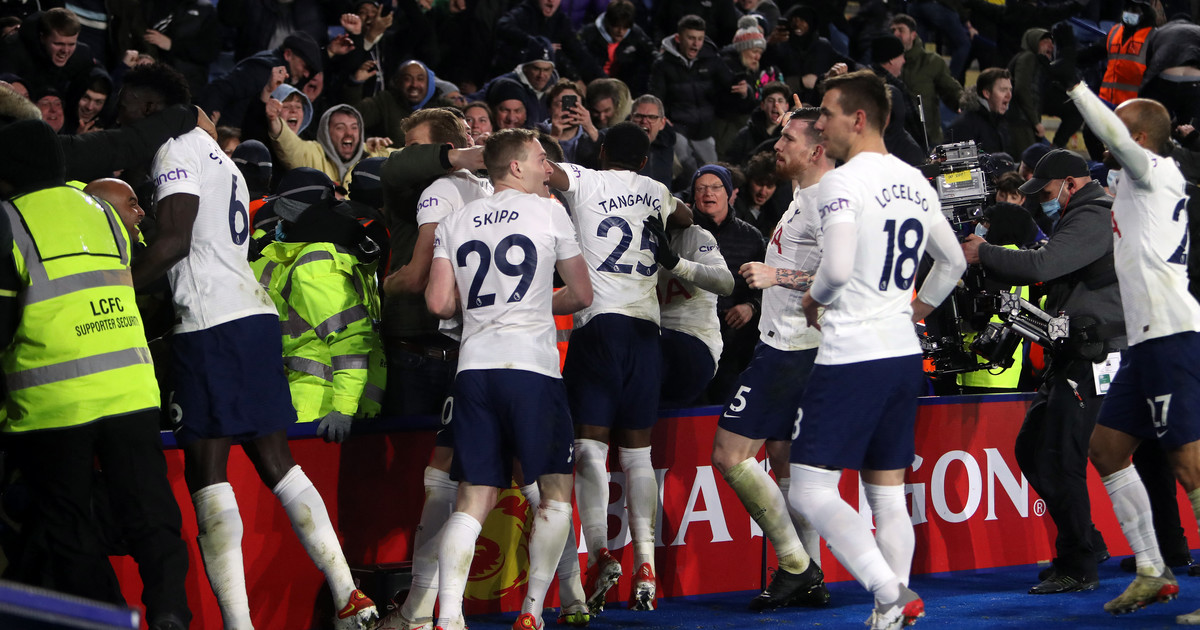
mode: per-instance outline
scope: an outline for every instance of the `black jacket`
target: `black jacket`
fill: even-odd
[[[640,27],[635,24],[617,46],[607,76],[619,79],[627,84],[632,94],[639,95],[646,93],[649,82],[650,68],[655,56],[656,48],[652,40]],[[579,38],[588,53],[602,69],[608,61],[608,47],[612,43],[608,34],[604,27],[604,13],[593,22],[587,24],[580,30]]]
[[[677,140],[673,126],[667,124],[658,134],[650,146],[649,153],[646,166],[638,173],[662,183],[670,189],[675,190],[672,185],[674,161],[675,156],[674,149]]]
[[[915,103],[911,99],[902,81],[877,65],[873,65],[872,70],[887,82],[891,96],[891,108],[889,120],[884,132],[885,145],[888,151],[910,165],[917,166],[925,162],[927,153],[923,147],[924,138],[916,139],[908,129],[912,128],[921,129]]]
[[[742,165],[755,154],[755,149],[761,144],[766,141],[779,138],[782,129],[779,125],[771,132],[767,131],[768,123],[766,113],[760,108],[754,110],[745,126],[737,132],[732,143],[726,152],[726,160],[736,165]]]
[[[209,65],[218,57],[221,50],[220,31],[215,7],[211,3],[198,0],[177,0],[169,2],[146,3],[146,22],[149,27],[158,29],[171,39],[171,49],[167,51],[145,44],[159,60],[176,69],[185,76],[194,98],[201,94],[208,82]]]
[[[1019,156],[1024,146],[1013,153],[1007,121],[1004,116],[996,114],[986,107],[982,98],[978,96],[974,86],[964,92],[962,100],[962,112],[951,126],[947,142],[964,142],[973,139],[980,151],[989,153],[1008,152]]]
[[[39,94],[50,88],[57,90],[60,95],[65,96],[76,82],[84,82],[95,65],[90,47],[79,42],[74,53],[61,68],[54,65],[41,43],[38,30],[43,14],[39,12],[24,19],[19,30],[9,34],[0,42],[0,72],[8,72],[18,75],[24,80],[32,98],[37,99]]]
[[[258,98],[271,76],[272,68],[287,65],[281,49],[263,51],[239,62],[232,70],[208,84],[207,88],[194,100],[200,106],[211,116],[214,111],[220,112],[219,124],[226,126],[240,127],[249,107],[264,107]]]
[[[698,211],[694,216],[694,222],[709,231],[716,239],[728,267],[734,276],[735,284],[732,294],[725,296],[718,296],[717,311],[722,315],[734,306],[745,303],[753,304],[756,314],[761,310],[761,290],[751,289],[738,271],[745,262],[761,262],[765,259],[766,245],[765,237],[756,227],[734,216],[732,207],[725,221],[719,225]]]
[[[531,46],[541,46],[535,38],[544,38],[563,47],[557,57],[556,63],[559,74],[570,78],[581,77],[587,82],[604,75],[600,67],[580,42],[565,12],[560,9],[548,18],[543,15],[538,0],[525,0],[513,8],[501,18],[496,28],[497,50],[493,65],[495,71],[502,72],[528,60],[521,54]]]
[[[695,59],[688,63],[677,49],[673,35],[662,39],[662,50],[652,66],[650,80],[650,92],[663,100],[667,115],[679,133],[690,139],[701,139],[713,136],[713,121],[716,117],[718,109],[731,102],[732,73],[719,56],[715,45],[708,39]]]
[[[279,27],[290,24],[290,31],[308,33],[321,46],[327,39],[327,30],[320,0],[293,0],[289,2],[278,0],[222,0],[217,4],[217,14],[221,24],[231,29],[235,34],[234,58],[239,61],[267,50]]]

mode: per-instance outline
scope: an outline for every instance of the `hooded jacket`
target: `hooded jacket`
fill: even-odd
[[[41,42],[38,29],[44,13],[39,12],[28,16],[23,21],[20,29],[4,37],[0,44],[0,72],[10,72],[19,76],[26,82],[26,86],[31,94],[41,93],[51,87],[61,94],[67,94],[73,84],[84,81],[94,66],[92,51],[86,44],[79,42],[75,51],[62,68],[55,66]]]
[[[345,92],[346,103],[359,111],[365,126],[364,133],[373,136],[384,136],[399,144],[403,144],[404,134],[402,127],[402,121],[416,111],[423,108],[432,101],[437,93],[435,73],[422,62],[416,60],[412,60],[425,70],[427,81],[426,93],[418,103],[411,104],[401,90],[398,82],[399,72],[393,73],[387,89],[370,97],[363,98],[363,84],[356,84],[349,82]]]
[[[511,72],[498,76],[490,81],[479,91],[468,96],[468,100],[481,100],[486,102],[494,109],[497,103],[512,98],[518,98],[524,103],[526,110],[526,128],[532,128],[535,123],[549,118],[549,109],[545,99],[551,87],[560,80],[557,70],[553,71],[543,90],[539,92],[533,88],[522,70],[524,64],[520,64]],[[508,92],[505,97],[501,97],[502,92]]]
[[[712,137],[717,108],[729,104],[733,76],[730,70],[720,58],[715,44],[708,38],[694,60],[687,60],[677,48],[674,34],[662,39],[662,49],[651,68],[650,92],[662,100],[668,116],[678,132],[690,139],[697,140]]]
[[[939,99],[952,109],[958,109],[964,88],[950,74],[946,61],[936,53],[925,50],[923,41],[917,36],[911,49],[904,53],[905,63],[900,77],[912,96],[921,98],[925,117],[930,148],[942,144],[944,137],[940,112],[938,104]]]
[[[283,125],[279,136],[271,139],[277,155],[286,169],[302,167],[314,168],[323,172],[338,184],[348,187],[351,179],[350,172],[354,165],[366,155],[361,134],[362,126],[362,117],[352,106],[341,104],[327,110],[319,122],[316,141],[300,140],[287,125]],[[345,112],[353,114],[359,122],[360,136],[355,154],[348,160],[342,160],[334,148],[329,133],[329,121],[336,112]],[[368,156],[377,157],[385,155],[389,152],[385,149]]]

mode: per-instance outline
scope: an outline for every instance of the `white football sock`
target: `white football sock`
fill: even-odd
[[[629,527],[633,543],[635,572],[644,563],[648,563],[653,572],[655,566],[655,520],[658,504],[658,487],[651,459],[651,447],[640,448],[619,448],[619,459],[626,478],[626,506],[629,517]]]
[[[1126,539],[1134,553],[1139,574],[1162,575],[1165,565],[1159,549],[1153,526],[1151,507],[1147,492],[1136,470],[1131,464],[1123,469],[1101,479],[1111,499],[1114,511]]]
[[[300,467],[296,465],[291,468],[273,489],[290,520],[294,530],[314,563],[325,575],[333,597],[335,610],[339,611],[348,603],[350,595],[356,588],[336,533],[331,523],[324,501]]]
[[[414,537],[411,587],[400,612],[407,620],[418,622],[431,620],[438,595],[438,569],[437,556],[440,544],[442,528],[453,512],[455,507],[458,483],[450,479],[449,473],[427,466],[424,472],[425,501],[422,510],[420,522]]]
[[[608,528],[609,480],[607,465],[609,446],[599,441],[586,439],[575,439],[576,472],[575,477],[575,497],[589,555],[589,566],[594,563],[596,555],[602,549],[606,549],[608,544]]]
[[[243,526],[232,486],[226,482],[207,486],[191,495],[197,518],[198,532],[197,540],[211,587],[217,599],[225,628],[232,630],[252,630],[246,587],[241,546]]]
[[[822,550],[819,532],[786,500],[790,491],[791,477],[777,477],[777,483],[787,506],[788,512],[796,532],[803,546],[811,561],[821,567],[821,554]]]
[[[734,490],[749,514],[771,542],[778,557],[780,569],[795,574],[803,573],[808,567],[810,561],[789,517],[785,499],[780,490],[760,464],[752,456],[732,467],[724,477]]]
[[[475,544],[483,525],[466,513],[456,511],[448,520],[442,530],[439,557],[439,585],[438,592],[439,614],[437,626],[444,628],[454,627],[454,623],[462,616],[463,596],[475,548]]]
[[[574,529],[573,518],[567,527],[567,537],[556,568],[556,574],[558,578],[560,600],[561,606],[566,606],[577,601],[585,601],[585,596],[580,575],[581,571],[578,556],[578,543]],[[529,514],[535,515],[540,505],[540,490],[536,483],[532,483],[519,488],[528,503]]]
[[[873,593],[878,603],[889,603],[898,600],[900,582],[882,555],[867,525],[855,510],[841,499],[838,489],[841,470],[828,470],[792,463],[790,469],[793,482],[788,499],[828,542],[864,587]]]
[[[562,555],[568,532],[572,529],[573,524],[571,504],[566,502],[545,500],[536,514],[529,541],[529,575],[526,595],[522,607],[522,612],[535,614],[540,625],[544,602],[549,585],[554,576],[555,567]]]
[[[882,486],[863,482],[868,503],[874,515],[876,529],[875,538],[877,546],[892,570],[901,583],[908,584],[915,544],[915,536],[907,506],[904,486]]]

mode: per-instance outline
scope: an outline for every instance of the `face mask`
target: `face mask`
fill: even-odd
[[[1061,203],[1057,200],[1065,186],[1066,181],[1064,180],[1057,195],[1052,200],[1044,202],[1040,204],[1044,214],[1049,218],[1053,220],[1057,218],[1061,210]]]
[[[985,237],[989,229],[981,223],[976,225],[974,233],[981,238]]]
[[[1136,26],[1139,22],[1141,17],[1139,13],[1135,12],[1126,11],[1122,13],[1122,20],[1124,24],[1131,26]]]
[[[274,231],[275,233],[275,240],[281,242],[285,241],[285,235],[283,227],[283,221],[281,220],[276,222]]]

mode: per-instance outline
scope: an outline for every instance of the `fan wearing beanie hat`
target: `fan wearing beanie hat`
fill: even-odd
[[[722,57],[726,64],[734,72],[733,89],[734,93],[742,96],[746,101],[743,111],[730,122],[736,128],[740,128],[746,119],[745,114],[762,100],[762,87],[771,82],[785,80],[782,72],[774,66],[762,66],[761,61],[767,43],[764,34],[764,26],[761,15],[749,14],[738,19],[738,28],[732,43],[722,50]],[[740,87],[744,80],[746,88]]]
[[[903,42],[898,38],[891,35],[885,35],[873,40],[870,47],[871,67],[873,72],[884,80],[891,95],[891,107],[889,120],[884,132],[884,140],[888,151],[910,165],[917,166],[926,162],[926,153],[921,142],[925,137],[917,112],[917,106],[900,77],[906,59]]]
[[[760,50],[765,50],[766,44],[766,39],[756,17],[747,15],[739,19],[737,23],[738,29],[735,34],[732,43],[732,47],[740,52],[752,48],[756,48]]]

